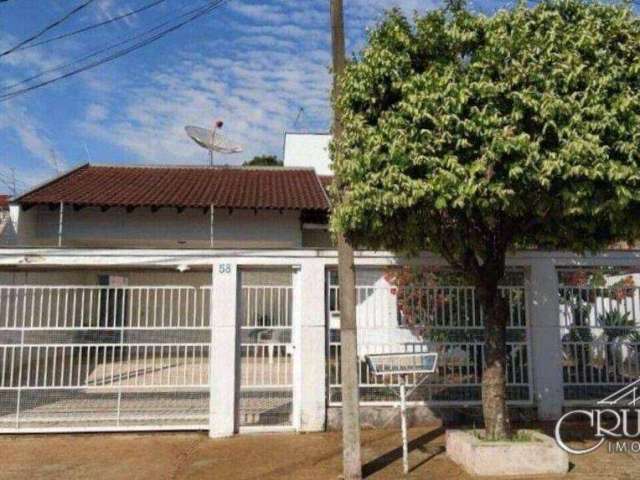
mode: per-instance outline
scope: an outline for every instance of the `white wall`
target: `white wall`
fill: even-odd
[[[37,216],[35,209],[25,211],[18,205],[10,205],[10,216],[11,228],[13,232],[13,238],[10,238],[8,243],[11,244],[11,240],[15,241],[15,245],[23,245],[30,241],[35,236],[35,224]]]
[[[67,206],[64,211],[62,247],[96,247],[173,248],[189,247],[194,248],[210,248],[210,214],[200,209],[187,209],[179,214],[175,209],[163,208],[153,214],[149,208],[138,208],[128,214],[124,208],[113,208],[103,213],[99,208],[84,208],[78,212]],[[302,235],[298,211],[265,211],[216,209],[214,219],[214,248],[298,248],[302,246]],[[19,234],[19,246],[57,246],[59,211],[40,206],[20,213]]]
[[[291,167],[313,167],[318,175],[331,175],[332,173],[330,166],[329,145],[331,138],[331,134],[314,134],[292,133],[285,133],[284,156],[284,166]]]
[[[384,270],[376,269],[358,269],[356,273],[356,284],[358,288],[357,308],[358,324],[358,354],[363,357],[367,354],[388,351],[396,352],[403,350],[404,345],[422,342],[410,329],[399,325],[398,318],[397,296],[391,292],[391,286],[384,276]]]

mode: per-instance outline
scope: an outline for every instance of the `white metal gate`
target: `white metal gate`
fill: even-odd
[[[291,271],[272,271],[242,272],[241,281],[240,346],[240,386],[239,423],[240,427],[285,427],[293,425],[293,381],[294,349],[292,340],[293,332],[293,289],[291,281],[292,275]]]
[[[211,336],[210,319],[211,289],[177,286],[144,286],[112,287],[90,286],[1,286],[0,291],[0,432],[207,429],[209,421],[209,352]]]
[[[373,374],[364,358],[367,354],[402,352],[435,352],[439,354],[437,372],[415,390],[410,402],[434,405],[457,405],[479,404],[481,400],[481,380],[484,363],[484,315],[472,287],[464,285],[411,285],[400,290],[386,282],[377,270],[373,270],[368,274],[375,280],[368,285],[356,285],[357,307],[360,402],[367,405],[389,405],[397,403],[400,378],[383,379]],[[522,285],[501,286],[502,295],[508,301],[509,321],[507,329],[507,394],[510,404],[529,404],[533,401],[531,374],[526,291]],[[339,310],[339,290],[337,272],[330,270],[327,274],[328,348],[329,406],[341,405],[341,388]],[[423,342],[403,325],[403,317],[408,311],[421,316],[420,323],[429,326]],[[409,377],[409,385],[414,385],[417,379]],[[366,273],[358,273],[366,278]]]

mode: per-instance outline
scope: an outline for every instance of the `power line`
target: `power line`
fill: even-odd
[[[43,70],[32,76],[12,84],[0,87],[0,92],[10,90],[23,84],[26,84],[32,81],[54,72],[63,70],[113,49],[132,42],[137,39],[158,30],[176,20],[185,17],[199,9],[206,8],[208,4],[212,4],[212,0],[206,0],[206,2],[198,7],[178,15],[178,11],[185,10],[184,6],[177,11],[172,12],[168,15],[161,17],[167,20],[143,32],[127,37],[123,40],[107,46],[100,48],[80,57],[74,59],[68,63],[59,65],[48,69]]]
[[[167,0],[156,0],[137,9],[124,14],[113,17],[108,20],[101,22],[79,29],[34,43],[17,48],[18,51],[34,48],[43,45],[89,31],[96,29],[101,27],[124,19],[142,12],[160,4],[165,2]]]
[[[25,84],[42,77],[47,74],[63,70],[94,57],[120,46],[130,43],[136,39],[159,29],[164,26],[169,24],[170,20],[158,25],[139,34],[128,37],[124,40],[93,51],[83,56],[77,58],[67,63],[43,70],[38,73],[37,74],[12,84],[6,86],[0,87],[0,91],[10,90],[23,84]],[[185,15],[181,15],[179,18]]]
[[[96,0],[87,0],[81,4],[76,7],[59,19],[48,25],[42,30],[0,54],[0,58],[5,56],[15,51],[21,47],[31,42],[57,26],[61,24],[72,16],[80,11]]]
[[[99,49],[93,51],[87,54],[77,58],[67,63],[43,70],[32,76],[12,84],[0,87],[0,92],[13,89],[21,85],[26,84],[51,73],[64,70],[82,62],[90,59],[108,51],[127,44],[158,30],[176,20],[187,16],[201,9],[208,8],[213,1],[209,0],[205,4],[181,14],[178,16],[176,11],[162,18],[169,19],[143,32],[127,37],[123,40]],[[217,4],[222,2],[217,0]]]
[[[170,22],[164,22],[161,26],[157,26],[142,33],[134,36],[124,41],[92,53],[78,60],[62,66],[51,69],[40,74],[12,85],[4,88],[5,91],[32,80],[52,71],[62,70],[69,67],[105,52],[111,50],[115,47],[141,39],[129,46],[121,49],[87,64],[48,80],[45,80],[30,86],[11,91],[7,93],[0,95],[0,102],[6,101],[17,96],[53,83],[112,61],[134,51],[144,47],[156,41],[170,33],[182,27],[220,7],[231,0],[216,0],[207,2],[209,4],[191,10],[185,14],[181,15],[184,19],[176,24],[170,26],[159,31],[149,36],[149,34],[159,29]]]

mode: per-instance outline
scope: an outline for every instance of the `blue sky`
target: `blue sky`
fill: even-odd
[[[235,165],[257,154],[281,154],[284,130],[326,131],[330,124],[329,93],[330,42],[328,0],[231,0],[227,5],[155,43],[114,62],[0,104],[0,191],[8,190],[4,184],[14,167],[20,191],[81,163],[205,164],[208,156],[184,135],[184,124],[208,126],[215,117],[225,120],[224,134],[244,145],[245,153],[220,159]],[[160,23],[168,17],[205,0],[165,0],[162,4],[127,19],[68,39],[0,57],[0,88],[57,65],[64,64],[84,54]],[[0,50],[5,50],[80,4],[82,0],[10,0],[0,4]],[[398,4],[407,11],[423,11],[440,5],[438,0],[345,0],[348,52],[359,51],[364,41],[366,28],[373,26],[386,9]],[[47,36],[52,36],[116,16],[146,4],[150,0],[97,0]],[[497,0],[487,0],[475,6],[487,11],[495,8]],[[300,107],[305,112],[294,126]]]

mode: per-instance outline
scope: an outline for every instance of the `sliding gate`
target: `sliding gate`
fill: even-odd
[[[87,286],[1,286],[0,291],[0,432],[40,431],[75,431],[209,429],[209,351],[211,338],[210,317],[211,289],[177,286],[145,286],[109,287]]]

